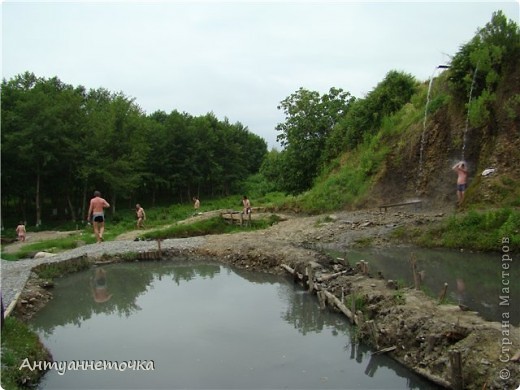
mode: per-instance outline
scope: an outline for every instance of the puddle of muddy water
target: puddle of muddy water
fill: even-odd
[[[231,269],[219,264],[181,263],[175,262],[115,264],[70,275],[57,281],[53,300],[32,320],[31,325],[51,352],[56,362],[88,361],[103,362],[153,361],[154,370],[68,370],[61,376],[59,370],[49,370],[40,384],[39,389],[258,389],[323,389],[332,388],[355,389],[432,389],[436,387],[412,373],[386,356],[371,356],[368,347],[351,343],[352,329],[342,316],[327,310],[320,311],[315,297],[298,289],[286,278]]]
[[[520,278],[520,266],[518,261],[507,264],[507,269],[503,268],[502,253],[479,253],[463,252],[441,249],[431,249],[400,247],[395,248],[371,248],[360,250],[350,250],[345,254],[349,263],[353,264],[362,259],[369,262],[369,267],[372,274],[376,276],[378,271],[382,272],[385,279],[391,279],[401,281],[408,286],[413,286],[413,278],[410,263],[411,253],[415,255],[417,267],[423,278],[423,288],[431,297],[438,297],[445,283],[448,283],[448,298],[450,303],[466,305],[471,311],[477,311],[485,320],[502,322],[504,313],[509,316],[509,322],[515,325],[520,324],[520,286],[517,282]],[[344,253],[331,251],[328,253],[335,257],[345,257]]]

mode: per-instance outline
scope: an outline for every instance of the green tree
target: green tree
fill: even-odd
[[[390,71],[380,83],[363,99],[359,99],[352,102],[346,115],[342,117],[331,133],[326,145],[326,151],[327,161],[330,161],[344,151],[353,149],[363,141],[365,137],[371,136],[375,134],[379,131],[383,118],[396,112],[407,103],[408,103],[415,92],[418,84],[414,77],[406,73],[395,71]]]
[[[449,80],[452,92],[459,102],[469,104],[466,108],[470,113],[471,125],[478,126],[486,122],[492,115],[492,103],[496,100],[495,91],[501,80],[502,75],[509,74],[517,67],[520,60],[520,31],[518,25],[513,21],[506,18],[502,11],[498,11],[493,14],[490,22],[483,28],[479,29],[474,37],[467,43],[463,45],[453,59],[451,63]],[[468,102],[470,94],[472,99]]]
[[[77,164],[72,158],[77,147],[77,137],[82,119],[81,108],[83,100],[83,87],[75,88],[62,82],[56,77],[50,79],[36,78],[32,73],[27,73],[14,77],[10,82],[3,81],[2,96],[6,103],[2,108],[3,120],[2,159],[12,163],[3,165],[6,173],[3,189],[9,188],[8,193],[17,188],[25,198],[27,192],[20,187],[25,186],[31,188],[34,194],[35,216],[36,226],[42,223],[42,202],[47,187],[47,193],[66,193],[65,197],[72,206],[70,195],[67,190],[73,186]],[[70,207],[70,210],[74,216],[74,207]],[[19,174],[17,179],[12,179]]]
[[[285,122],[278,124],[275,129],[281,133],[276,137],[284,148],[283,157],[285,170],[284,190],[293,193],[297,193],[310,188],[314,179],[318,173],[326,140],[332,129],[347,111],[351,101],[349,93],[337,88],[330,88],[329,93],[320,96],[318,92],[301,88],[282,101],[278,107],[285,113]]]

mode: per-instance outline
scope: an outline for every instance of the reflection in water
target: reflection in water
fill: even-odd
[[[109,292],[107,284],[107,275],[106,271],[102,268],[96,268],[94,271],[94,275],[91,281],[91,286],[93,298],[96,303],[102,303],[106,302],[111,299],[112,295]]]
[[[386,356],[371,356],[369,348],[361,344],[349,344],[354,331],[343,317],[327,310],[320,311],[315,297],[297,288],[287,279],[271,275],[235,270],[215,264],[161,262],[153,263],[115,264],[57,279],[53,300],[32,321],[31,325],[39,334],[56,361],[89,360],[100,361],[154,360],[155,371],[69,371],[63,376],[52,370],[44,376],[40,389],[64,389],[109,388],[132,389],[219,388],[223,389],[286,388],[402,389],[407,388],[436,388],[407,370]],[[104,289],[105,302],[101,305],[92,298],[92,286]]]
[[[413,286],[413,275],[409,260],[413,251],[417,260],[417,269],[421,275],[422,283],[422,289],[432,297],[438,297],[445,283],[448,283],[448,297],[451,303],[458,304],[463,308],[478,312],[486,320],[501,322],[504,307],[499,305],[502,286],[502,278],[501,255],[493,253],[489,254],[460,252],[449,250],[440,250],[413,248],[387,248],[381,249],[374,248],[363,250],[352,250],[347,253],[347,259],[352,264],[362,259],[368,261],[373,274],[382,273],[386,279],[390,279],[404,281],[406,285]],[[520,324],[520,311],[518,306],[509,309],[511,324]],[[509,267],[509,280],[520,280],[520,267],[518,263],[513,267]],[[511,289],[511,302],[520,302],[520,289],[515,284]],[[344,253],[330,253],[334,256],[344,256]]]

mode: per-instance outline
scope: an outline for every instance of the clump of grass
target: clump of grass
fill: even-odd
[[[354,293],[353,293],[346,297],[347,308],[351,308],[355,303],[355,307],[356,311],[358,310],[362,312],[365,310],[366,304],[366,300],[365,296],[360,294]]]
[[[64,261],[53,263],[45,263],[38,266],[33,269],[33,270],[40,278],[52,280],[51,279],[82,270],[90,267],[90,262],[86,256],[82,256],[80,257],[71,259]]]
[[[257,220],[252,220],[250,226],[241,226],[227,223],[222,217],[216,217],[188,224],[178,224],[163,229],[157,230],[143,234],[141,238],[148,239],[183,238],[215,234],[220,234],[242,232],[246,229],[251,229],[255,230],[264,229],[279,221],[279,217],[275,215],[271,215],[267,219]]]
[[[401,289],[394,291],[393,296],[394,302],[398,305],[403,305],[407,302],[406,301],[403,290]]]
[[[366,248],[371,246],[374,241],[374,237],[363,237],[354,241],[354,246],[357,248]]]
[[[472,210],[463,215],[450,216],[442,223],[422,229],[401,227],[394,230],[393,237],[400,240],[409,241],[425,247],[469,248],[482,251],[500,251],[502,246],[502,240],[507,239],[510,251],[518,251],[520,247],[520,211],[507,208],[480,212]]]
[[[2,388],[16,390],[36,386],[42,373],[37,370],[32,371],[27,367],[20,369],[26,358],[31,365],[35,362],[44,361],[51,361],[51,356],[40,341],[37,335],[28,328],[25,324],[13,317],[6,317],[2,332],[2,337],[1,344],[2,348],[1,361],[2,371],[1,380]]]

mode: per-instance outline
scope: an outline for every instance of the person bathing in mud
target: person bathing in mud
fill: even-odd
[[[92,218],[92,222],[97,243],[103,242],[103,236],[105,224],[104,212],[104,208],[110,207],[109,203],[105,199],[101,198],[101,193],[98,191],[94,191],[94,198],[91,199],[89,208],[87,216],[87,222]]]
[[[143,208],[142,208],[140,204],[136,204],[137,225],[138,230],[139,229],[144,228],[144,221],[146,218],[145,212]]]
[[[468,174],[466,164],[462,161],[460,161],[451,168],[456,172],[458,176],[457,181],[457,192],[458,204],[461,205],[464,200],[465,191],[467,187],[467,180]]]

